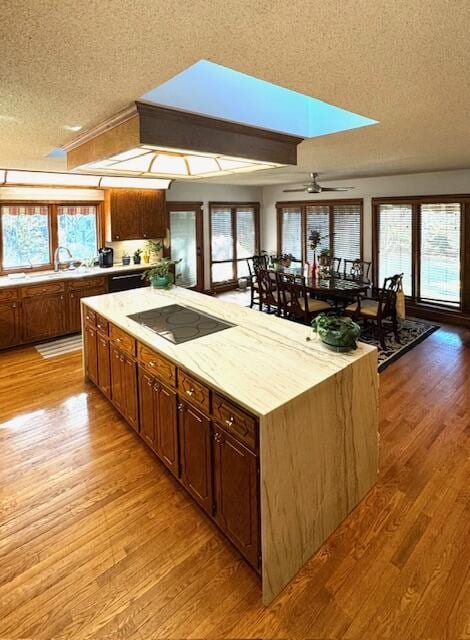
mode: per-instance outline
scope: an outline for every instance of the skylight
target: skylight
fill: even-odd
[[[308,138],[329,134],[375,124],[377,121],[345,110],[322,101],[205,60],[201,60],[144,95],[141,99],[151,103],[280,132]]]

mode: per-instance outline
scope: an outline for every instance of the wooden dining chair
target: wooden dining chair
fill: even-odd
[[[286,317],[300,319],[306,324],[310,324],[314,316],[321,312],[326,312],[331,311],[332,307],[328,302],[309,297],[305,279],[303,276],[279,272],[276,272],[279,297],[279,303],[278,310]]]
[[[281,303],[279,297],[279,293],[277,285],[276,271],[265,269],[259,269],[256,275],[258,285],[259,297],[259,307],[261,311],[266,304],[268,313],[271,312],[272,306],[277,312],[279,316],[281,312]]]
[[[252,308],[256,302],[259,304],[259,288],[257,274],[260,269],[263,269],[267,270],[268,266],[268,255],[260,254],[262,255],[254,255],[246,259],[249,273],[250,295],[250,308]]]
[[[341,265],[342,259],[341,257],[332,257],[331,262],[331,270],[336,273],[339,273]]]
[[[400,343],[396,306],[396,297],[402,281],[403,274],[398,274],[384,279],[383,288],[378,290],[378,295],[377,299],[364,298],[359,295],[355,303],[348,305],[343,312],[355,320],[363,319],[365,323],[370,320],[376,323],[380,343],[383,349],[386,349],[385,338],[385,332],[383,324],[383,320],[390,318],[392,322],[392,326],[396,342]]]
[[[372,268],[372,262],[358,259],[350,260],[345,258],[344,263],[344,274],[352,277],[356,279],[370,280],[370,276]]]

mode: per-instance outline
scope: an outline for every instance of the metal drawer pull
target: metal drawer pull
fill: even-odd
[[[194,394],[195,390],[194,388],[190,388],[192,389],[188,389],[187,388],[186,393],[191,396]]]
[[[160,387],[161,386],[157,383],[156,383],[153,388],[154,388],[154,391],[159,391]]]
[[[177,407],[178,411],[183,411],[184,407],[185,406],[181,403],[178,403]]]
[[[153,361],[149,361],[149,363],[148,363],[150,367],[155,367],[155,362]]]
[[[235,419],[233,416],[229,416],[231,417],[227,420],[228,419],[225,419],[225,423],[229,426],[233,426],[232,425]]]
[[[214,433],[214,441],[218,443],[220,443],[222,442],[222,438],[221,434],[217,433]]]

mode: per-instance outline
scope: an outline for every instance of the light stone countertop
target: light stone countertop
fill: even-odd
[[[156,350],[256,415],[265,416],[315,386],[340,373],[359,359],[369,356],[376,358],[376,348],[360,342],[357,350],[349,353],[336,353],[328,349],[313,332],[311,328],[199,293],[178,287],[163,291],[147,287],[133,290],[86,298],[81,301],[148,346]],[[237,326],[181,344],[175,345],[125,316],[142,311],[176,303],[210,314]]]
[[[15,287],[58,280],[65,280],[114,274],[136,271],[143,271],[150,268],[152,264],[144,264],[136,265],[132,264],[128,266],[116,265],[112,267],[104,268],[97,267],[87,268],[80,267],[74,270],[62,270],[57,273],[51,270],[47,271],[25,272],[25,277],[19,278],[12,278],[5,276],[0,276],[0,288],[11,287]]]

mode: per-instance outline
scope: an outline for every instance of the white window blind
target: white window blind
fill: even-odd
[[[403,287],[406,295],[412,295],[412,221],[413,213],[411,204],[380,204],[378,212],[379,216],[378,223],[379,227],[378,248],[378,262],[379,286],[381,286],[385,278],[396,274],[403,273]]]
[[[236,244],[237,270],[237,277],[249,276],[248,265],[245,259],[252,256],[256,253],[256,240],[255,217],[255,212],[254,208],[236,208]]]
[[[308,263],[312,265],[313,259],[313,251],[310,247],[310,244],[308,239],[312,231],[318,231],[322,239],[316,251],[317,261],[320,254],[323,249],[330,249],[330,207],[325,205],[306,206],[306,254]]]
[[[420,270],[420,298],[424,300],[447,303],[453,305],[459,305],[461,300],[461,281],[460,266],[461,262],[460,247],[461,204],[457,203],[443,203],[441,204],[422,204],[420,220],[421,225]]]
[[[282,209],[282,227],[281,250],[281,254],[289,254],[300,261],[302,257],[301,216],[302,218],[301,207],[288,207]]]
[[[232,215],[230,207],[216,207],[211,210],[211,261],[233,260],[234,254]],[[232,280],[234,276],[232,262],[217,264],[212,264],[212,281],[218,283]]]
[[[361,258],[361,206],[358,204],[341,204],[337,205],[333,205],[333,256],[344,259],[352,260]]]

